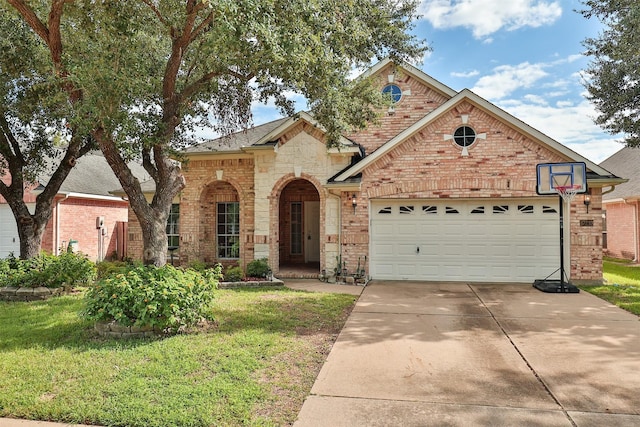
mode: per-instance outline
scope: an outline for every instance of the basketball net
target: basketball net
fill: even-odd
[[[576,185],[570,185],[568,186],[556,186],[555,188],[558,194],[561,196],[565,203],[570,204],[573,199],[576,195],[579,190],[580,190],[580,186]]]

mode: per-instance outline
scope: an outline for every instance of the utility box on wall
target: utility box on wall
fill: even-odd
[[[104,226],[104,217],[101,216],[96,218],[96,228],[98,229],[102,229]]]

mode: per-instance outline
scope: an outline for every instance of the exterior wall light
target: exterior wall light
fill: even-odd
[[[352,194],[352,198],[351,202],[353,209],[353,213],[355,214],[356,212],[357,204],[356,193]]]
[[[586,210],[588,214],[589,212],[589,206],[591,203],[591,197],[589,193],[586,193],[584,197],[584,198],[583,202],[586,207]]]

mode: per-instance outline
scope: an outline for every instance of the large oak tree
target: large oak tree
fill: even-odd
[[[349,77],[354,67],[364,67],[373,59],[388,56],[404,60],[418,58],[427,47],[409,34],[417,2],[398,0],[73,0],[31,1],[6,0],[43,43],[49,45],[52,35],[62,34],[59,50],[51,49],[51,66],[67,91],[69,99],[80,98],[73,124],[81,129],[89,129],[126,193],[142,228],[145,263],[159,265],[166,263],[167,241],[165,231],[166,220],[173,199],[186,184],[175,153],[198,126],[209,126],[222,133],[247,125],[250,120],[252,102],[274,101],[284,114],[293,114],[293,104],[286,94],[294,92],[305,96],[311,111],[328,132],[329,141],[336,141],[341,133],[362,127],[375,118],[374,107],[383,101],[381,95],[365,80],[350,81]],[[140,184],[126,164],[131,158],[139,158],[156,185],[153,199],[148,203]]]
[[[4,176],[0,184],[0,194],[10,207],[16,222],[20,244],[20,257],[24,259],[39,255],[44,230],[52,215],[52,207],[55,196],[78,158],[88,152],[94,145],[91,138],[78,132],[75,126],[71,126],[67,119],[73,116],[78,93],[68,92],[61,80],[51,73],[50,58],[56,58],[56,46],[62,44],[59,35],[50,35],[49,45],[42,44],[23,21],[8,13],[4,6],[0,6],[0,175]],[[35,208],[30,211],[25,199],[25,190],[35,185],[46,174],[46,183],[36,198]]]
[[[587,49],[586,53],[592,60],[587,70],[587,83],[588,97],[594,104],[599,112],[594,122],[613,134],[624,133],[627,146],[640,146],[640,3],[635,0],[590,0],[583,3],[589,8],[580,12],[587,18],[597,18],[605,25],[605,29],[597,37],[585,39],[584,44]]]

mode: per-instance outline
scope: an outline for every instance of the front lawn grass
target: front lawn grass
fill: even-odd
[[[99,338],[93,330],[93,325],[77,316],[83,305],[80,296],[66,296],[42,302],[0,304],[0,416],[113,426],[237,426],[241,425],[276,426],[292,424],[355,300],[354,296],[300,292],[281,288],[260,289],[217,290],[213,313],[216,322],[197,332],[164,338],[120,340]]]
[[[620,263],[615,260],[605,259],[603,262],[603,276],[605,284],[601,286],[585,286],[580,288],[618,306],[630,312],[640,316],[640,267],[627,265],[629,263]]]

